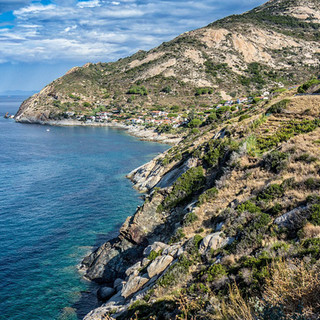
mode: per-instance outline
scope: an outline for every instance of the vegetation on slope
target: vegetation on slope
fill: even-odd
[[[197,159],[197,166],[179,178],[171,188],[157,191],[168,193],[161,205],[161,209],[170,212],[174,200],[174,210],[180,214],[181,223],[170,242],[184,243],[184,254],[168,270],[152,289],[140,300],[135,303],[119,319],[264,319],[303,320],[320,318],[319,298],[320,218],[320,160],[318,156],[320,135],[320,98],[316,96],[294,96],[289,93],[284,93],[274,101],[246,112],[247,118],[241,126],[235,117],[202,126],[198,135],[188,138],[172,149],[167,163],[186,160],[190,157]],[[201,246],[203,237],[216,232],[222,232],[222,236],[229,240],[226,246],[204,252]],[[185,213],[185,203],[197,203],[191,213]],[[178,152],[184,154],[178,160],[174,158]]]

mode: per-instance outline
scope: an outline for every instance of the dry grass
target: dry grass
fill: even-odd
[[[313,224],[309,223],[307,223],[302,230],[301,234],[301,238],[303,239],[314,238],[319,238],[320,236],[320,226],[314,226]]]
[[[253,315],[252,310],[249,304],[245,300],[242,296],[240,291],[237,285],[235,283],[229,287],[229,299],[226,301],[222,301],[220,311],[220,319],[225,320],[253,320],[255,319]]]
[[[272,277],[266,280],[266,284],[263,298],[266,303],[272,306],[283,306],[286,314],[291,315],[295,314],[303,306],[303,314],[309,318],[307,319],[319,319],[320,313],[320,280],[319,267],[315,265],[314,266],[310,266],[305,262],[297,260],[289,264],[282,261],[274,263],[272,270]]]

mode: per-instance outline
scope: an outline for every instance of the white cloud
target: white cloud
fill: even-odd
[[[50,11],[55,9],[56,7],[55,5],[51,4],[47,5],[37,4],[32,4],[26,7],[16,10],[14,10],[13,14],[17,16],[24,16],[30,14],[36,14],[40,13],[44,11]]]
[[[90,1],[81,1],[77,3],[77,6],[81,8],[89,8],[100,7],[101,5],[99,0],[92,0]]]
[[[26,61],[30,62],[35,61],[74,61],[74,65],[81,61],[111,61],[130,54],[141,49],[146,50],[171,39],[183,32],[204,26],[225,14],[225,12],[236,13],[237,4],[236,0],[227,0],[223,2],[216,0],[209,0],[198,2],[191,0],[184,1],[154,0],[143,1],[133,0],[92,0],[88,1],[66,0],[55,0],[53,4],[44,5],[39,3],[33,3],[17,9],[13,14],[18,18],[13,22],[14,28],[0,29],[0,60],[13,62]],[[241,8],[249,9],[255,5],[251,3],[246,5],[241,2]],[[261,4],[264,0],[256,0],[255,4]]]
[[[77,27],[77,25],[74,25],[70,27],[66,27],[64,30],[64,32],[68,32],[67,33],[71,31],[71,30],[75,30]]]

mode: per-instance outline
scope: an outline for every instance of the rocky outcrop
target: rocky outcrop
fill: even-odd
[[[199,251],[203,254],[212,250],[216,250],[225,246],[231,243],[235,240],[233,238],[223,237],[223,233],[221,232],[217,232],[207,236],[201,241]]]
[[[165,155],[162,154],[152,160],[129,173],[127,176],[134,184],[134,187],[138,190],[142,192],[146,192],[154,187],[160,181],[162,176],[166,169],[161,163],[161,161]]]

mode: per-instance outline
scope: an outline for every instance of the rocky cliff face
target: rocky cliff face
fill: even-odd
[[[99,105],[118,107],[124,110],[133,110],[135,106],[145,109],[158,105],[166,107],[174,105],[183,106],[209,104],[222,98],[245,95],[260,90],[268,90],[281,84],[299,83],[319,70],[320,47],[319,42],[319,1],[290,1],[268,1],[265,5],[243,14],[229,17],[213,23],[206,27],[182,34],[175,39],[147,52],[141,51],[130,57],[111,63],[88,64],[83,67],[74,68],[61,78],[53,82],[40,92],[23,103],[16,116],[17,121],[42,121],[58,117],[65,111],[88,112]],[[137,94],[133,96],[127,93],[134,86],[144,86],[149,94]],[[195,96],[195,89],[205,87],[213,88],[213,95],[205,95]]]

